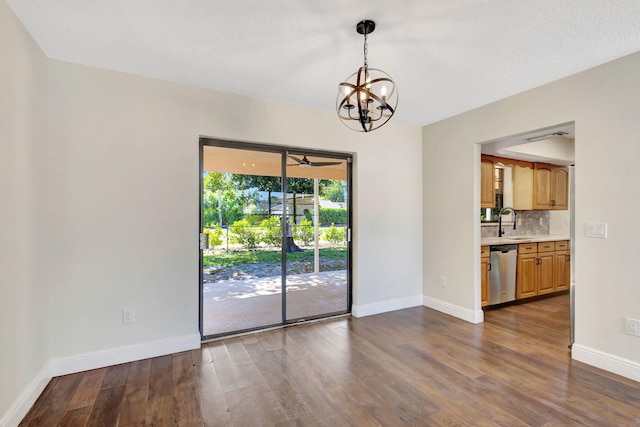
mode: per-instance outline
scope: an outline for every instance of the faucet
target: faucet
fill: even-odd
[[[510,214],[512,211],[514,214],[513,230],[516,230],[517,218],[517,214],[515,210],[511,207],[503,207],[505,208],[501,208],[498,212],[498,237],[503,237],[501,236],[505,233],[504,232],[502,228],[502,215],[506,214]]]

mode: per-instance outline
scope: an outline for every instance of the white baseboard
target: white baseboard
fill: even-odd
[[[635,381],[640,382],[640,363],[607,353],[588,347],[573,343],[571,351],[573,359],[610,372],[617,374]]]
[[[352,305],[352,316],[358,318],[407,308],[419,306],[421,305],[422,298],[419,294],[418,296],[408,297],[375,303],[360,305]]]
[[[475,324],[484,322],[484,313],[482,310],[474,311],[443,301],[427,296],[423,296],[423,305],[427,307]]]
[[[195,334],[186,336],[163,340],[138,344],[82,354],[60,359],[55,359],[51,361],[51,372],[53,376],[64,375],[124,363],[195,349],[200,347],[201,342],[201,338],[199,334]]]
[[[51,367],[48,362],[35,377],[24,391],[20,395],[5,414],[0,419],[0,427],[14,427],[19,425],[19,424],[31,408],[43,391],[51,379]]]

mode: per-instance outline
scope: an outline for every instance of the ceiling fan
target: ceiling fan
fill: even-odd
[[[325,166],[338,165],[343,162],[312,162],[307,159],[306,155],[301,159],[291,155],[288,156],[297,163],[289,164],[286,166],[298,166],[302,168],[317,167]]]

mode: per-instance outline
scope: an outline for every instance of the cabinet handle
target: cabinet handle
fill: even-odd
[[[570,255],[571,254],[567,255],[567,262],[571,261],[570,260]]]
[[[491,271],[491,263],[488,263],[488,271]]]
[[[539,265],[541,264],[541,258],[537,258],[536,260],[536,264]]]
[[[556,201],[555,200],[551,200],[551,204],[552,206],[556,206]]]

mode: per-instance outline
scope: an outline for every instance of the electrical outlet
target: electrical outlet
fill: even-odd
[[[135,323],[136,319],[135,318],[135,312],[134,308],[123,308],[122,313],[122,320],[123,324]]]
[[[627,334],[636,336],[640,336],[640,320],[630,318],[626,318],[626,332]]]
[[[442,287],[446,287],[447,285],[447,280],[446,276],[440,276],[440,286]]]

